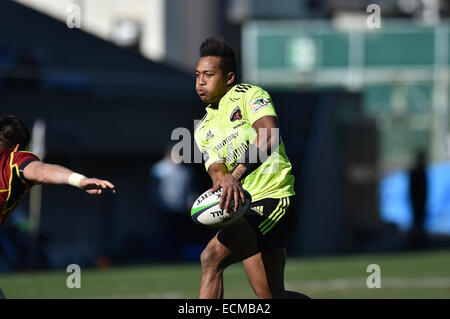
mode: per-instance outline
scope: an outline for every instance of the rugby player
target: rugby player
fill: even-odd
[[[225,41],[215,38],[208,38],[200,46],[200,59],[196,67],[196,91],[202,101],[207,103],[206,114],[195,128],[195,140],[203,156],[206,169],[212,179],[213,187],[211,191],[222,189],[220,209],[236,211],[239,200],[244,201],[243,187],[252,195],[252,203],[242,222],[235,223],[221,229],[209,242],[200,257],[202,270],[199,298],[223,298],[223,271],[231,264],[242,261],[250,284],[257,298],[309,298],[302,294],[284,290],[284,270],[286,259],[286,242],[293,225],[293,214],[289,209],[295,194],[294,187],[294,177],[291,173],[292,166],[286,154],[283,142],[279,139],[277,116],[273,103],[268,93],[256,85],[246,84],[236,84],[236,61],[233,49]],[[231,200],[235,201],[234,206],[230,207]]]
[[[61,166],[43,163],[36,155],[30,152],[26,151],[30,140],[30,134],[24,122],[15,116],[9,115],[0,116],[0,228],[3,223],[34,184],[44,184],[71,185],[83,189],[89,194],[98,195],[102,194],[108,190],[115,193],[115,186],[107,180],[102,180],[95,178],[88,178],[80,174]],[[5,299],[4,295],[0,288],[0,299]]]
[[[0,226],[10,214],[33,185],[38,184],[46,184],[71,185],[83,189],[89,194],[98,195],[103,194],[107,189],[115,193],[115,186],[107,180],[102,180],[95,178],[88,178],[62,166],[43,163],[36,155],[30,152],[26,151],[30,140],[30,134],[24,122],[15,116],[9,115],[5,115],[0,118],[0,215]]]

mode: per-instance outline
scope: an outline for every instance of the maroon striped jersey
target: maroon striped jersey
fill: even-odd
[[[7,149],[3,150],[0,150],[0,227],[5,220],[22,199],[29,190],[34,185],[23,177],[23,170],[30,162],[38,160],[40,159],[34,154],[26,151],[19,151],[16,149]]]

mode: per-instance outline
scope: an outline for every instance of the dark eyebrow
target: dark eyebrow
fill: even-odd
[[[209,72],[215,72],[215,71],[211,69],[207,69],[202,71],[200,71],[197,69],[195,69],[195,73],[200,73],[204,72],[202,73]]]

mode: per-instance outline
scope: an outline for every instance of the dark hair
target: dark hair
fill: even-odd
[[[236,60],[235,53],[232,47],[226,42],[222,39],[217,38],[213,37],[210,37],[203,41],[200,47],[200,57],[211,56],[216,56],[221,58],[220,67],[225,75],[230,72],[237,73],[237,65]]]
[[[19,150],[26,150],[30,141],[30,133],[25,124],[22,120],[17,117],[13,115],[5,115],[0,117],[0,149],[6,149],[14,147],[17,144],[19,144]]]

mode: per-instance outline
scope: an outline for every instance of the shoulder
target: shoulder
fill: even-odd
[[[251,84],[245,83],[240,83],[235,86],[234,91],[238,93],[248,93],[246,92],[256,87],[257,86],[255,86]]]
[[[40,161],[39,157],[35,154],[31,152],[26,151],[22,151],[12,150],[9,154],[8,159],[8,163],[11,169],[14,167],[20,171],[21,178],[24,178],[22,174],[23,169],[29,164],[33,162],[40,162]]]
[[[6,149],[0,151],[0,156],[3,162],[4,161],[6,160],[11,162],[10,164],[12,165],[20,163],[24,161],[32,159],[35,160],[39,160],[39,157],[35,154],[31,152],[25,151],[19,151],[15,149]]]
[[[208,127],[209,118],[208,120],[208,112],[206,112],[206,113],[201,120],[197,123],[196,124],[194,128],[194,139],[197,141],[201,141],[201,137],[203,136],[202,132]]]
[[[262,88],[256,85],[247,83],[239,83],[234,86],[229,94],[227,94],[227,103],[238,103],[242,105],[249,104],[253,100],[260,97],[270,98],[269,94]]]
[[[236,84],[233,88],[233,93],[237,95],[251,95],[258,92],[265,92],[267,93],[264,89],[256,85],[247,83],[238,83],[240,84]]]
[[[235,92],[240,92],[241,96],[240,102],[243,107],[249,108],[255,112],[264,106],[272,104],[271,98],[268,92],[262,88],[256,85],[243,83],[236,86]]]
[[[31,152],[27,151],[13,151],[11,154],[12,157],[13,155],[13,161],[16,162],[20,162],[32,160],[39,160],[39,157],[35,154]]]
[[[194,127],[194,132],[195,132],[200,129],[206,124],[204,123],[207,123],[208,112],[207,111],[200,121],[197,122]]]
[[[252,100],[259,98],[263,98],[270,99],[268,92],[262,88],[256,85],[245,83],[241,83],[234,86],[233,91],[230,97],[232,102],[240,100],[240,104],[241,103],[249,104]]]

